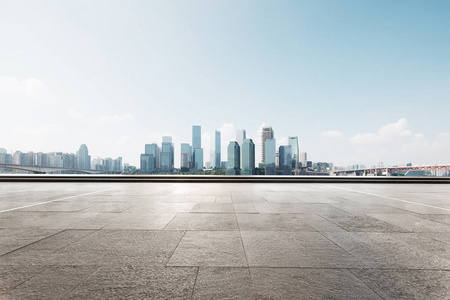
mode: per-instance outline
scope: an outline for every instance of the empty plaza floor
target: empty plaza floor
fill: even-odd
[[[0,299],[440,299],[450,299],[450,184],[266,183],[98,183],[0,182]]]

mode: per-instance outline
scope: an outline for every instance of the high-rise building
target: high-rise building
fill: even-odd
[[[240,148],[239,144],[235,141],[231,141],[228,146],[227,151],[228,149],[228,160],[226,172],[226,175],[239,175],[240,167]]]
[[[201,147],[201,126],[195,126],[195,124],[192,128],[192,141],[193,161],[193,168],[198,170],[197,167],[201,165],[201,169],[203,169],[203,150]],[[199,158],[200,152],[202,156],[201,159],[201,163],[197,163],[196,160],[198,156]],[[196,149],[202,149],[202,151],[197,151],[197,155],[196,153]]]
[[[78,168],[81,169],[85,169],[87,170],[91,168],[91,158],[88,153],[88,149],[86,145],[84,144],[83,143],[80,147],[79,151],[77,151]]]
[[[251,139],[245,139],[242,146],[242,168],[241,175],[255,175],[255,145]]]
[[[307,153],[305,152],[301,152],[300,156],[300,160],[301,166],[302,168],[306,168],[307,166]]]
[[[274,133],[272,127],[263,127],[261,135],[261,157],[263,164],[265,161],[265,141],[268,139],[273,139],[274,137]]]
[[[299,165],[299,151],[298,138],[296,137],[289,137],[289,145],[291,146],[292,156],[292,168],[294,169],[298,169]]]
[[[193,150],[202,148],[201,145],[201,126],[193,126],[192,129],[192,146]]]
[[[153,173],[155,170],[160,169],[160,150],[159,146],[155,143],[151,143],[153,144],[146,144],[145,147],[145,154],[147,155],[151,155],[153,161],[149,166],[153,167],[148,170],[148,173]]]
[[[284,146],[280,146],[279,149],[279,165],[283,175],[292,175],[292,156],[291,147],[290,145],[286,145]]]
[[[160,167],[161,171],[166,173],[170,173],[173,171],[174,167],[174,146],[172,142],[172,138],[171,137],[165,136],[163,139],[160,156]]]
[[[242,157],[242,147],[243,143],[246,138],[246,132],[243,128],[242,130],[237,130],[236,133],[236,140],[240,147],[241,154],[240,152],[241,159]],[[241,162],[240,168],[242,169],[242,159]]]
[[[187,143],[182,143],[181,146],[181,156],[180,167],[182,172],[187,172],[190,170],[189,169],[193,168],[192,163],[193,158],[192,157],[192,147]]]
[[[266,157],[265,164],[265,175],[276,175],[276,140],[274,139],[266,139],[265,144],[265,153]]]
[[[220,168],[221,156],[221,135],[220,131],[215,131],[211,138],[210,156],[211,168]]]
[[[194,150],[194,157],[195,165],[194,169],[198,171],[203,169],[203,150],[202,148],[198,148]]]

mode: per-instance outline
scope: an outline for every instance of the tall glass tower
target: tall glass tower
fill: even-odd
[[[280,146],[279,149],[279,163],[281,170],[282,168],[283,175],[292,175],[292,154],[291,147],[292,146],[289,145],[285,146]]]
[[[195,126],[195,124],[192,128],[192,141],[193,161],[193,165],[194,169],[198,170],[203,169],[203,150],[201,147],[201,126]],[[196,151],[197,149],[202,150],[200,151]],[[197,160],[199,160],[199,163],[197,163]],[[197,168],[200,167],[200,169]]]
[[[160,155],[160,168],[162,172],[172,172],[174,167],[174,146],[172,142],[172,137],[164,136],[163,138],[162,147]]]
[[[242,129],[243,130],[237,130],[236,133],[236,140],[239,145],[241,148],[241,152],[240,154],[242,158],[242,149],[243,143],[246,138],[246,131]],[[242,169],[242,159],[241,162],[240,168]]]
[[[87,170],[91,168],[91,158],[88,153],[88,149],[86,145],[84,144],[83,143],[80,147],[79,151],[77,151],[78,168]]]
[[[153,144],[146,144],[145,147],[145,154],[148,155],[152,155],[152,161],[154,161],[150,164],[154,167],[148,170],[151,172],[155,171],[155,169],[160,169],[160,150],[159,146],[155,143],[151,143]]]
[[[213,168],[220,168],[221,158],[221,135],[220,131],[215,131],[213,135],[211,137],[210,158],[211,166]]]
[[[265,164],[265,175],[276,175],[276,140],[274,139],[267,139],[265,142],[265,153],[266,157]]]
[[[294,169],[298,169],[299,165],[299,153],[298,138],[296,137],[289,137],[289,145],[291,146],[292,156],[292,168]]]
[[[192,146],[193,150],[202,148],[201,147],[201,126],[193,126],[192,131]]]
[[[255,173],[255,146],[252,140],[250,139],[245,139],[242,146],[242,168],[241,175],[254,175]]]
[[[240,161],[240,149],[239,144],[235,141],[231,141],[228,146],[227,151],[228,149],[228,160],[226,172],[226,175],[239,175]]]
[[[273,139],[274,137],[274,133],[272,129],[272,127],[263,127],[261,135],[261,157],[263,164],[265,161],[265,141],[268,139]]]

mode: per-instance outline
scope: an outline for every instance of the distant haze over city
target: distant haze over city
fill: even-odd
[[[61,152],[76,153],[82,144],[88,145],[90,157],[122,157],[124,162],[137,166],[146,144],[161,144],[163,136],[171,136],[174,144],[174,167],[180,167],[180,143],[192,143],[192,125],[201,126],[204,163],[209,161],[210,134],[221,131],[222,161],[226,161],[228,142],[236,140],[236,130],[244,129],[255,144],[255,162],[261,162],[261,128],[272,126],[277,146],[286,145],[290,136],[298,136],[299,152],[308,152],[308,160],[331,162],[336,166],[385,164],[450,164],[450,131],[448,116],[450,109],[450,33],[450,1],[417,2],[379,1],[112,1],[2,1],[0,5],[1,66],[0,71],[0,100],[2,116],[0,120],[0,147],[9,151]]]

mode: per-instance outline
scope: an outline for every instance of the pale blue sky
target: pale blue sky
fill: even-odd
[[[354,163],[375,164],[381,160],[388,164],[406,163],[449,163],[450,135],[448,116],[450,109],[450,1],[137,1],[4,1],[0,1],[0,98],[2,111],[9,111],[1,120],[0,146],[10,150],[75,152],[81,143],[87,144],[93,157],[123,156],[124,161],[137,165],[145,143],[160,142],[162,134],[174,136],[177,166],[180,142],[191,142],[191,125],[201,125],[204,134],[224,127],[223,149],[234,134],[233,130],[243,128],[259,144],[258,128],[264,123],[273,127],[277,139],[282,143],[289,136],[299,136],[301,151],[306,151],[312,161],[330,161],[341,166]]]

